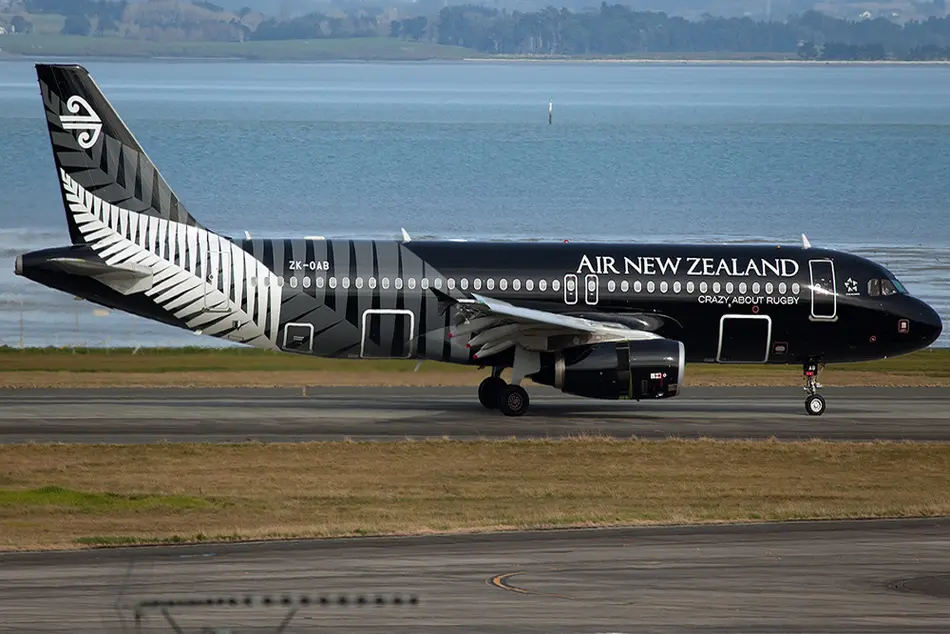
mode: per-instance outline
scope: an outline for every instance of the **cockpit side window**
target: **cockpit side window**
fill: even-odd
[[[888,296],[898,294],[898,290],[895,285],[890,279],[884,279],[880,281],[881,283],[881,295]]]
[[[868,295],[872,297],[880,296],[881,292],[879,279],[870,279],[868,282]]]

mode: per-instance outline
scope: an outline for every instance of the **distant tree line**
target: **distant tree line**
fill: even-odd
[[[357,37],[374,37],[382,35],[378,18],[359,11],[349,13],[343,16],[330,16],[320,13],[314,13],[284,21],[271,18],[261,22],[255,31],[250,35],[250,39],[259,40],[282,40]]]
[[[834,18],[812,11],[779,22],[755,21],[748,18],[718,18],[707,16],[699,21],[692,21],[658,12],[635,12],[625,6],[603,3],[597,12],[576,13],[551,8],[535,13],[508,12],[472,5],[443,8],[439,13],[436,32],[428,37],[444,44],[464,46],[488,53],[563,55],[622,55],[665,52],[688,53],[766,53],[770,52],[793,53],[816,59],[884,59],[888,57],[905,58],[913,51],[928,47],[927,54],[935,55],[950,45],[950,18],[935,18],[899,25],[884,19],[851,21]]]

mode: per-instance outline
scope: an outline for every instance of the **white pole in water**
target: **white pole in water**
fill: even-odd
[[[549,125],[552,124],[553,116],[553,98],[549,99]]]

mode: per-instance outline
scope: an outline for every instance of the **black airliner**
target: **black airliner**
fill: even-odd
[[[27,253],[17,257],[15,272],[39,283],[112,308],[201,333],[257,347],[325,357],[427,359],[492,368],[477,391],[481,404],[510,416],[524,415],[530,402],[521,382],[526,378],[575,395],[605,399],[652,399],[672,397],[681,392],[686,363],[802,364],[808,414],[820,415],[826,407],[816,375],[824,364],[878,359],[922,349],[935,341],[943,329],[939,316],[927,304],[911,296],[893,274],[878,264],[851,254],[811,247],[803,235],[802,246],[712,246],[554,242],[526,243],[412,241],[404,231],[402,240],[251,239],[222,236],[198,223],[176,196],[84,68],[76,65],[36,65],[72,245]],[[501,377],[511,367],[510,384]]]

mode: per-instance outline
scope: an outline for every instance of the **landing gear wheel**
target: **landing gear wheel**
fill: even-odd
[[[821,415],[825,410],[826,405],[823,397],[817,394],[815,394],[807,397],[805,401],[805,407],[808,414],[814,416]]]
[[[803,365],[803,374],[805,381],[805,391],[807,395],[805,402],[805,408],[808,415],[817,416],[822,414],[825,410],[825,400],[817,393],[822,386],[817,380],[818,376],[823,368],[823,364],[821,364],[819,359],[813,358],[808,358]]]
[[[528,410],[529,400],[527,392],[520,385],[508,385],[498,393],[498,408],[507,416],[521,416]]]
[[[503,379],[497,377],[491,376],[484,379],[480,384],[478,390],[478,398],[480,403],[487,409],[494,409],[498,407],[499,403],[499,396],[501,392],[507,385]]]

